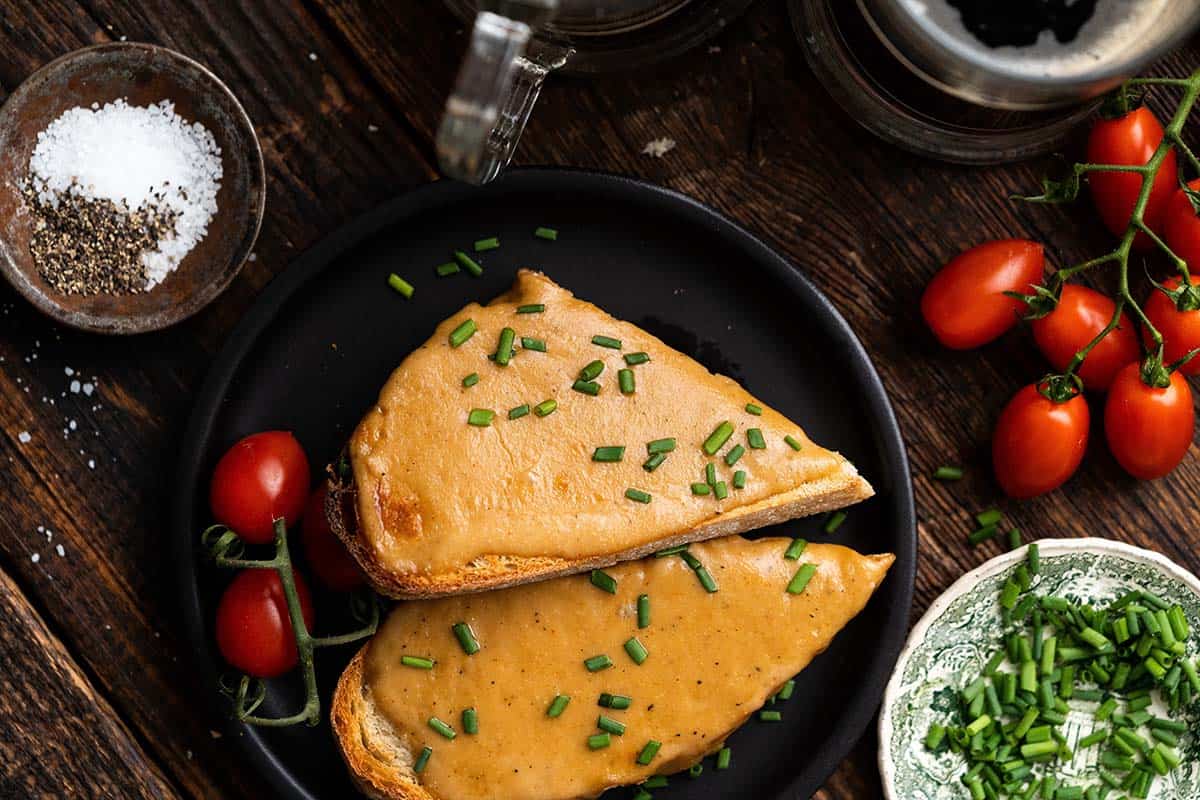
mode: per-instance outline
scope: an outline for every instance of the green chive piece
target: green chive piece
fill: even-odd
[[[673,452],[676,447],[676,439],[672,438],[663,438],[650,441],[646,446],[648,454],[656,454]]]
[[[636,390],[635,379],[633,371],[627,368],[623,368],[618,371],[618,379],[620,392],[623,394],[633,394]]]
[[[494,360],[497,365],[502,366],[507,366],[513,355],[513,345],[515,337],[515,331],[509,327],[504,327],[500,334]]]
[[[470,411],[468,417],[468,424],[477,427],[486,427],[490,426],[496,412],[486,409],[479,409],[477,408]]]
[[[804,563],[797,571],[786,587],[786,591],[790,594],[799,594],[803,592],[817,571],[817,565],[810,563]]]
[[[788,560],[797,560],[807,547],[807,541],[802,538],[795,538],[784,553],[784,558]]]
[[[718,587],[711,575],[704,566],[699,566],[694,569],[696,576],[707,593],[717,593]]]
[[[433,752],[432,748],[428,746],[425,746],[414,763],[413,770],[415,774],[421,774],[425,769]]]
[[[738,470],[734,472],[732,480],[732,486],[736,489],[745,489],[747,474],[745,470]]]
[[[446,277],[450,275],[458,273],[461,271],[459,265],[453,261],[435,266],[435,273],[440,277]]]
[[[634,366],[646,363],[651,360],[648,354],[644,352],[637,352],[633,353],[630,353],[623,356],[625,362],[627,366]]]
[[[790,679],[783,684],[776,696],[779,700],[786,701],[792,697],[796,683],[794,679]]]
[[[714,486],[716,482],[716,476],[715,465],[710,462],[705,466],[705,480],[708,485]]]
[[[534,236],[537,238],[549,241],[556,241],[558,236],[558,231],[555,229],[547,227],[537,227],[534,232]]]
[[[520,341],[522,349],[538,352],[547,352],[547,346],[544,340],[530,337],[521,337]]]
[[[1017,550],[1022,546],[1021,533],[1020,529],[1014,528],[1009,530],[1007,535],[1008,541],[1008,546],[1010,550]]]
[[[603,335],[594,335],[591,340],[592,343],[598,346],[613,349],[622,349],[622,344],[621,340],[611,337]]]
[[[490,237],[484,239],[478,240],[474,242],[474,248],[475,252],[483,252],[500,248],[500,243],[498,237]]]
[[[537,304],[527,304],[516,307],[516,314],[528,314],[541,313],[545,311],[545,305],[539,303]]]
[[[971,546],[976,546],[981,543],[996,536],[1000,530],[995,526],[986,526],[975,531],[968,535],[967,540]]]
[[[975,515],[977,522],[980,527],[984,527],[997,524],[1002,520],[1002,515],[999,510],[992,508]]]
[[[639,629],[644,629],[650,625],[650,601],[648,595],[642,593],[637,600],[637,625]]]
[[[563,713],[570,701],[570,696],[560,694],[555,697],[550,704],[547,709],[546,715],[551,718],[557,718]]]
[[[618,462],[622,460],[625,449],[625,446],[603,446],[595,448],[592,458],[593,462]]]
[[[656,453],[648,458],[643,464],[643,469],[649,472],[653,472],[666,460],[667,456],[665,453]]]
[[[656,756],[661,747],[661,743],[654,740],[649,740],[640,751],[637,760],[638,764],[644,766],[649,765]]]
[[[631,707],[632,702],[632,698],[622,695],[616,695],[605,692],[600,695],[598,702],[599,706],[616,710],[625,710]]]
[[[747,440],[751,449],[766,449],[766,443],[761,430],[757,428],[751,428],[747,430]]]
[[[431,658],[404,655],[401,659],[401,665],[409,667],[428,670],[433,669],[436,662]]]
[[[477,329],[476,324],[473,319],[467,319],[454,329],[449,335],[449,341],[452,348],[456,348],[460,346],[470,339],[475,333]]]
[[[956,481],[961,480],[964,476],[964,472],[962,468],[954,466],[939,466],[935,471],[933,476],[936,480],[943,481]]]
[[[734,466],[745,452],[745,448],[740,444],[736,445],[727,452],[724,460],[727,466]]]
[[[718,751],[716,761],[716,770],[725,770],[730,767],[732,750],[728,747],[724,747]]]
[[[435,716],[428,718],[427,724],[430,728],[448,740],[453,740],[457,735],[455,731],[446,723]]]
[[[609,747],[611,743],[611,738],[609,732],[600,734],[589,736],[587,740],[587,745],[589,749],[594,750],[603,749]]]
[[[527,415],[530,413],[530,407],[527,403],[510,410],[507,415],[509,420],[513,420],[518,419]]]
[[[395,273],[391,273],[387,280],[388,285],[394,290],[406,299],[411,299],[415,291],[413,286]]]
[[[702,449],[707,455],[712,456],[716,454],[732,435],[734,431],[734,427],[732,423],[728,421],[723,421],[715,428],[702,445]]]
[[[479,375],[476,373],[471,373],[462,379],[462,386],[465,388],[471,388],[479,382]]]
[[[590,575],[590,581],[592,585],[610,594],[616,594],[617,590],[617,580],[607,573],[599,569],[593,569]]]
[[[800,451],[802,447],[801,443],[792,436],[787,434],[784,438],[785,443],[795,451]]]
[[[699,762],[695,764],[688,768],[688,773],[691,778],[698,778],[702,774],[703,770],[703,764]]]
[[[728,488],[726,482],[722,481],[717,481],[713,486],[713,491],[714,495],[717,500],[723,500],[727,498],[728,494]]]
[[[464,732],[469,735],[474,735],[478,734],[478,717],[476,709],[472,707],[466,709],[462,712],[461,721]]]
[[[453,254],[455,260],[462,268],[475,277],[481,276],[483,272],[483,267],[464,252],[460,250],[456,250]]]
[[[629,656],[636,664],[640,665],[645,661],[648,656],[648,651],[636,636],[626,641],[624,645],[625,650]]]
[[[782,714],[778,711],[766,710],[768,711],[760,711],[758,717],[759,721],[770,722],[778,722],[782,721]]]
[[[1030,543],[1027,553],[1027,559],[1029,572],[1034,575],[1039,574],[1040,568],[1040,551],[1037,543]]]
[[[464,652],[468,655],[473,655],[480,651],[480,646],[476,637],[470,625],[465,622],[457,622],[452,627],[453,632]]]
[[[836,532],[845,521],[847,517],[847,513],[843,511],[836,511],[828,517],[823,526],[824,533],[829,534]]]
[[[763,413],[763,409],[762,407],[752,403],[747,403],[744,410],[748,413],[755,416],[761,416]]]
[[[689,545],[684,544],[678,545],[655,552],[655,558],[662,558],[677,555],[681,555],[687,551]]]
[[[625,496],[626,498],[639,503],[646,504],[650,503],[653,497],[648,493],[635,488],[629,488],[625,492]]]
[[[706,483],[692,483],[690,488],[693,495],[701,496],[704,495],[709,495],[711,491],[711,487]]]
[[[611,667],[613,663],[609,657],[603,653],[584,660],[584,664],[589,672],[597,672]]]
[[[602,373],[605,367],[604,363],[599,360],[593,360],[581,370],[578,377],[580,381],[592,381]]]
[[[600,385],[593,381],[576,380],[572,386],[575,391],[592,396],[597,396],[600,392]]]
[[[624,734],[626,726],[622,723],[609,717],[603,715],[599,715],[597,721],[597,728],[607,733],[620,736]]]
[[[535,414],[539,417],[545,417],[554,412],[557,407],[557,401],[550,399],[541,402],[534,407]]]

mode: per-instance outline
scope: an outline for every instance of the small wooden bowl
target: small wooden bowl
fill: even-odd
[[[217,297],[238,273],[255,243],[264,214],[265,175],[261,151],[252,123],[235,96],[214,74],[196,61],[162,47],[141,43],[108,43],[80,49],[47,64],[22,83],[0,110],[0,273],[38,309],[53,318],[78,329],[107,334],[134,334],[163,328],[191,316]],[[67,109],[107,103],[122,98],[132,105],[144,106],[166,100],[174,102],[176,112],[188,122],[200,122],[212,133],[221,152],[223,175],[217,199],[218,208],[203,238],[167,278],[147,292],[127,295],[63,295],[44,283],[28,249],[36,217],[21,195],[38,134]]]

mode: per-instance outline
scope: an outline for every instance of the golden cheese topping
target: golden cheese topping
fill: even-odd
[[[418,780],[439,800],[497,797],[507,800],[552,800],[594,797],[605,789],[684,769],[714,750],[788,679],[804,668],[864,606],[892,563],[891,555],[863,556],[842,546],[811,544],[796,562],[783,559],[789,539],[729,537],[691,546],[689,550],[714,577],[719,591],[707,594],[691,568],[678,556],[632,561],[606,570],[617,582],[615,595],[597,588],[582,574],[482,594],[405,603],[396,608],[368,647],[363,682],[377,708],[415,755],[427,744],[435,751]],[[588,749],[601,714],[626,726],[603,750]],[[784,590],[800,565],[814,563],[818,569],[802,593],[793,596]],[[468,657],[451,630],[459,621],[470,624],[481,649]],[[630,708],[618,711],[597,705],[601,692],[630,696]],[[651,739],[663,744],[648,767],[637,764],[639,752]],[[650,623],[639,630],[636,605],[640,594],[650,598]],[[467,707],[477,710],[478,734],[463,732],[460,715]],[[623,646],[635,636],[649,654],[638,666]],[[458,735],[449,741],[427,726],[432,716],[450,725]],[[404,655],[434,658],[431,671],[401,665]],[[571,697],[560,717],[550,718],[546,711],[558,694]],[[606,654],[613,666],[589,673],[584,660]]]
[[[482,556],[585,559],[619,553],[659,541],[714,521],[751,513],[784,497],[818,497],[809,514],[842,504],[870,495],[871,489],[846,459],[813,443],[798,426],[726,377],[716,375],[634,325],[617,320],[536,273],[521,270],[513,289],[486,306],[471,304],[442,323],[431,338],[402,362],[382,389],[377,405],[361,421],[350,442],[360,533],[380,567],[394,574],[447,575]],[[725,500],[691,493],[710,461],[729,492]],[[571,389],[581,370],[594,359],[603,363],[598,397]],[[677,446],[653,472],[644,469],[649,441],[674,437]],[[517,346],[506,367],[489,360],[505,327],[514,329]],[[732,435],[713,458],[701,451],[706,438],[725,420],[735,426]],[[558,403],[554,413],[507,419],[510,409],[549,400]],[[459,347],[451,347],[450,333],[466,320],[473,320],[478,331]],[[605,446],[624,446],[621,462],[594,463],[593,450]],[[496,412],[489,427],[468,425],[469,412],[477,408]],[[626,367],[634,373],[635,392],[621,393],[617,373]],[[522,336],[545,342],[546,353],[520,347]],[[643,351],[650,361],[627,367],[623,356]],[[596,335],[620,340],[620,350],[593,344]],[[625,497],[629,488],[650,494],[648,505]],[[755,449],[748,438],[751,427],[761,431],[764,448]],[[518,306],[544,304],[542,313],[517,313]],[[724,460],[736,446],[745,451],[732,467]],[[734,471],[745,470],[745,488],[733,488]],[[747,403],[764,408],[761,417],[745,411]],[[477,373],[478,383],[464,387],[463,378]]]

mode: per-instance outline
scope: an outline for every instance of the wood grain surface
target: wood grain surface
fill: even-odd
[[[435,178],[432,134],[465,41],[461,24],[431,0],[0,0],[0,83],[6,95],[40,65],[79,46],[124,38],[167,45],[203,62],[227,82],[246,107],[261,137],[269,184],[267,216],[254,259],[220,300],[188,322],[164,332],[122,341],[78,334],[42,318],[7,287],[0,287],[0,688],[0,797],[265,797],[268,790],[224,740],[235,733],[194,679],[176,623],[175,592],[163,568],[167,493],[183,422],[208,360],[263,286],[323,235],[405,189]],[[964,542],[972,513],[997,503],[1030,537],[1100,535],[1149,547],[1200,570],[1200,462],[1193,455],[1167,479],[1141,484],[1123,475],[1096,435],[1081,473],[1063,490],[1029,503],[1004,502],[990,474],[987,442],[999,408],[1016,389],[1046,371],[1025,330],[974,353],[951,353],[937,348],[920,323],[916,299],[937,265],[987,237],[1024,236],[1044,241],[1054,264],[1103,253],[1110,243],[1087,206],[1046,208],[1009,203],[1010,193],[1035,186],[1045,162],[976,170],[922,161],[875,140],[839,110],[807,70],[781,0],[762,0],[709,44],[662,65],[628,74],[551,80],[518,152],[517,163],[570,165],[634,175],[681,190],[725,212],[778,246],[825,291],[850,321],[874,358],[893,400],[912,456],[922,548],[913,618],[956,577],[994,552],[994,544],[973,552]],[[880,797],[870,734],[817,796],[824,800]],[[1160,72],[1188,73],[1200,54],[1195,42],[1160,65]],[[969,476],[958,484],[936,484],[928,475],[941,463],[963,463]],[[661,136],[678,144],[661,159],[641,154],[645,143]],[[73,379],[95,388],[72,393]]]

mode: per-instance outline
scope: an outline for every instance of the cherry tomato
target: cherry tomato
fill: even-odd
[[[1169,364],[1180,359],[1196,348],[1200,348],[1200,310],[1180,311],[1175,302],[1161,291],[1155,290],[1142,306],[1154,327],[1162,334],[1164,341],[1164,361]],[[1183,364],[1180,371],[1188,375],[1200,374],[1200,355]],[[1163,283],[1168,290],[1176,290],[1182,283],[1181,276],[1174,276]],[[1194,286],[1200,285],[1200,278],[1192,275],[1190,283]],[[1149,334],[1143,330],[1143,339],[1150,347],[1151,340]]]
[[[1033,322],[1032,329],[1035,340],[1042,353],[1056,370],[1065,371],[1075,354],[1099,334],[1110,321],[1115,310],[1115,302],[1101,293],[1077,284],[1068,284],[1063,287],[1058,304],[1051,313]],[[1077,372],[1087,388],[1103,391],[1107,390],[1115,375],[1122,367],[1139,359],[1140,350],[1134,326],[1123,313],[1118,327],[1109,332],[1091,351]]]
[[[1006,291],[1029,293],[1042,279],[1044,267],[1043,246],[1032,241],[1012,239],[988,242],[967,250],[949,262],[934,276],[922,296],[921,309],[928,326],[943,345],[953,349],[970,349],[992,341],[1015,325],[1026,306],[1022,301],[1005,295]]]
[[[1116,120],[1098,120],[1091,130],[1087,146],[1087,162],[1141,166],[1148,162],[1161,142],[1164,134],[1161,124],[1149,109],[1141,107]],[[1127,229],[1134,205],[1142,187],[1143,177],[1136,173],[1114,172],[1091,172],[1088,176],[1093,201],[1106,227],[1117,237],[1123,235]],[[1143,217],[1145,224],[1157,233],[1161,233],[1165,208],[1177,183],[1177,166],[1173,149],[1165,158],[1156,176]],[[1145,234],[1138,234],[1133,245],[1139,249],[1149,249],[1154,245]]]
[[[1072,476],[1082,461],[1088,440],[1090,417],[1088,405],[1080,393],[1060,404],[1042,395],[1037,384],[1031,384],[1021,389],[1004,408],[997,423],[992,442],[993,463],[997,479],[1005,493],[1017,499],[1031,498],[1057,488]]]
[[[221,654],[230,665],[253,676],[264,678],[276,677],[295,667],[298,662],[298,653],[281,580],[274,569],[261,568],[242,570],[227,587],[219,603],[216,618],[216,638]],[[293,572],[305,624],[311,631],[314,615],[310,593],[300,573]]]
[[[1171,195],[1164,214],[1161,232],[1166,242],[1177,255],[1185,260],[1192,271],[1200,272],[1200,220],[1187,194],[1180,187]],[[1200,191],[1200,178],[1187,183],[1189,188]]]
[[[1186,453],[1193,439],[1194,413],[1191,391],[1185,378],[1178,372],[1172,373],[1170,385],[1164,388],[1149,387],[1141,379],[1141,364],[1131,364],[1119,372],[1110,389],[1105,408],[1105,431],[1110,450],[1124,469],[1136,478],[1147,480],[1162,477],[1175,468]]]
[[[330,528],[325,510],[328,487],[323,482],[312,494],[305,512],[302,525],[302,540],[308,564],[319,580],[328,587],[337,591],[349,591],[363,584],[364,577],[356,562]]]
[[[248,436],[237,443],[224,454],[214,470],[210,492],[210,506],[216,520],[226,525],[246,541],[253,543],[268,543],[273,541],[273,523],[276,518],[284,518],[290,527],[299,520],[307,501],[310,477],[308,460],[301,446],[289,431],[269,431]]]

